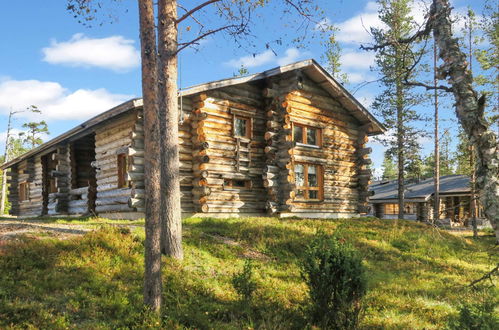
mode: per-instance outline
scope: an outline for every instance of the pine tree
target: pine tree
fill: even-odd
[[[386,142],[390,147],[389,152],[397,156],[398,174],[398,190],[399,218],[404,219],[404,203],[405,175],[408,150],[419,150],[418,138],[422,133],[412,126],[415,121],[423,119],[412,107],[421,101],[413,94],[410,87],[404,84],[408,70],[413,64],[421,49],[411,45],[395,43],[383,48],[378,49],[376,53],[376,63],[382,76],[381,82],[384,89],[382,93],[377,96],[373,105],[377,113],[381,115],[389,132],[393,132]],[[411,34],[415,27],[410,11],[411,0],[380,0],[379,19],[388,26],[384,29],[372,29],[372,33],[377,44],[382,44],[407,37]]]
[[[29,145],[30,149],[32,149],[39,145],[43,143],[41,136],[41,134],[50,134],[47,123],[44,120],[39,122],[31,122],[23,124],[22,127],[28,129],[26,133],[21,133],[23,138],[23,142]]]
[[[383,173],[382,174],[382,180],[392,180],[397,178],[397,168],[396,164],[393,160],[393,157],[387,152],[385,152],[383,161],[382,166]]]

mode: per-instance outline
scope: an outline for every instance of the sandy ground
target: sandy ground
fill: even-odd
[[[31,235],[55,237],[62,239],[77,235],[82,235],[91,230],[93,230],[79,225],[65,224],[43,223],[35,220],[0,220],[0,242],[14,239],[20,235],[26,235],[31,236]]]

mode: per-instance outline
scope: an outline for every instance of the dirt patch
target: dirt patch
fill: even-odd
[[[252,249],[229,237],[224,236],[217,234],[206,234],[205,232],[205,235],[227,245],[234,246],[242,247],[244,250],[242,253],[242,257],[249,259],[264,260],[268,261],[272,259],[271,258],[265,254],[258,251]]]
[[[77,235],[82,235],[91,230],[80,226],[56,224],[50,224],[34,223],[15,221],[0,221],[0,241],[7,241],[15,238],[20,235],[47,237],[56,237],[60,239],[63,239]]]

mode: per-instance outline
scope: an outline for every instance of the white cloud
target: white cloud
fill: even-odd
[[[227,65],[236,68],[243,66],[249,68],[261,66],[272,62],[275,60],[275,56],[271,50],[266,50],[265,52],[253,55],[244,56],[238,59],[233,59],[225,63]]]
[[[375,60],[375,55],[373,52],[361,51],[357,52],[353,51],[349,51],[342,54],[340,58],[340,62],[342,67],[347,68],[364,69],[368,69],[374,64]]]
[[[338,41],[348,43],[355,43],[355,44],[372,42],[372,37],[370,33],[371,28],[383,29],[386,25],[379,19],[378,14],[379,4],[374,1],[369,1],[365,6],[362,12],[338,24],[339,30],[336,37]],[[429,7],[428,3],[424,1],[416,1],[411,9],[411,14],[414,20],[418,24],[422,24],[425,20],[425,16]]]
[[[277,62],[280,66],[289,64],[295,62],[301,57],[302,57],[307,53],[302,53],[301,51],[296,48],[290,48],[285,51],[285,56],[278,59]]]
[[[378,3],[371,1],[366,4],[366,5],[361,13],[352,17],[347,20],[342,22],[337,25],[339,30],[336,35],[336,39],[341,42],[350,43],[366,43],[371,41],[372,39],[369,31],[371,27],[379,28],[383,27],[383,24],[378,17]]]
[[[71,40],[64,42],[58,42],[54,39],[51,43],[51,46],[42,49],[44,56],[43,60],[52,64],[62,64],[77,67],[97,67],[104,68],[116,71],[126,71],[138,66],[140,62],[140,53],[134,46],[134,41],[126,39],[121,36],[113,36],[105,38],[89,38],[80,33],[72,36]]]
[[[68,90],[56,82],[47,82],[35,80],[9,80],[0,83],[0,112],[8,113],[10,109],[24,109],[31,105],[35,105],[42,111],[42,115],[38,115],[26,112],[18,115],[37,120],[43,119],[50,120],[62,120],[67,119],[82,120],[87,119],[131,98],[131,95],[113,94],[103,88],[94,90],[84,89],[79,89],[73,92]]]
[[[310,54],[307,52],[303,52],[296,48],[288,48],[283,56],[280,57],[275,55],[272,50],[267,50],[261,53],[253,55],[245,56],[237,59],[233,59],[224,63],[226,65],[235,68],[239,68],[243,66],[247,68],[259,67],[265,65],[273,63],[280,65],[284,65],[289,64],[296,61]]]

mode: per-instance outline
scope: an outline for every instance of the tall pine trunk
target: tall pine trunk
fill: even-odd
[[[177,0],[158,0],[158,40],[159,62],[158,68],[159,88],[159,103],[161,146],[161,193],[162,239],[162,252],[169,256],[179,259],[183,259],[183,252],[181,242],[181,215],[180,192],[179,164],[178,113],[177,70],[177,54],[178,44],[177,40],[178,30],[176,21],[177,17]]]
[[[478,98],[478,94],[473,88],[473,80],[471,72],[467,68],[467,56],[460,50],[457,38],[452,37],[452,24],[450,18],[451,8],[448,0],[433,0],[431,11],[434,37],[438,45],[440,58],[445,62],[440,70],[451,86],[456,103],[456,114],[476,153],[476,187],[480,193],[480,200],[484,209],[485,215],[492,225],[495,231],[497,241],[499,242],[499,148],[497,137],[493,131],[489,129],[489,125],[484,117],[485,97]]]
[[[398,167],[398,219],[404,219],[404,208],[405,186],[405,177],[404,172],[405,164],[404,123],[404,103],[405,105],[402,77],[401,71],[403,73],[404,67],[402,60],[402,56],[398,45],[395,54],[396,90],[396,102],[397,124],[397,145]]]
[[[161,277],[161,223],[160,212],[161,208],[160,201],[161,197],[160,182],[160,136],[158,108],[157,65],[156,35],[155,30],[153,0],[139,0],[140,33],[142,66],[142,81],[145,153],[144,157],[145,175],[145,190],[146,194],[145,203],[145,232],[146,236],[145,243],[145,265],[144,288],[144,303],[156,312],[160,311],[162,286]]]

